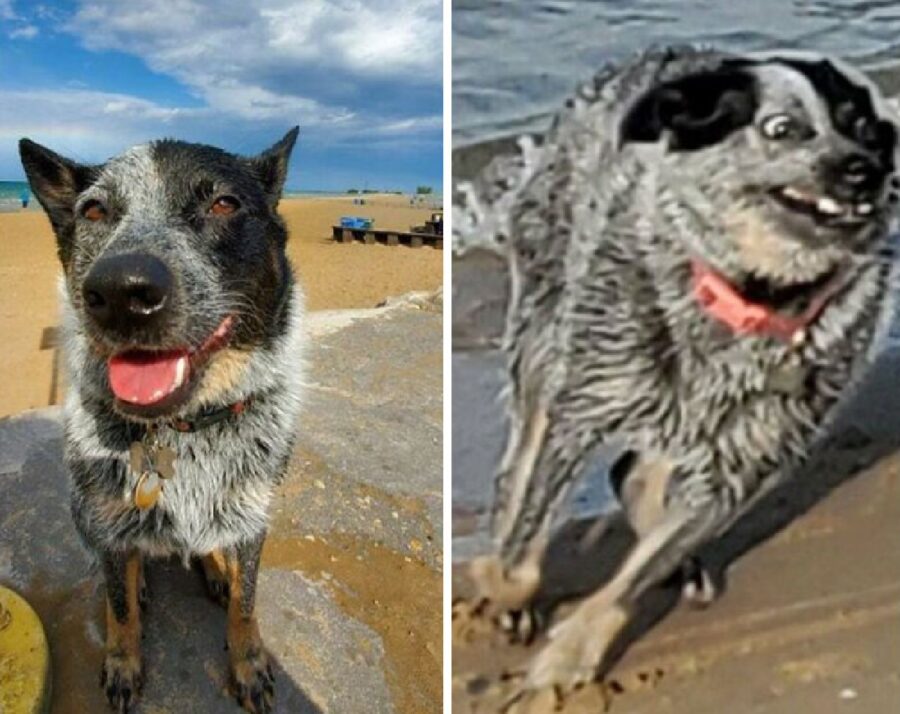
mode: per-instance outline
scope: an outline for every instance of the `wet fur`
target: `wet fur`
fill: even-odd
[[[835,60],[787,56],[748,59],[689,48],[650,51],[620,67],[610,67],[580,89],[539,142],[525,140],[520,157],[503,157],[472,183],[458,187],[457,222],[462,247],[486,247],[507,256],[512,280],[505,343],[511,387],[508,447],[495,479],[494,552],[472,568],[480,596],[503,607],[526,607],[541,583],[534,575],[534,544],[546,541],[553,514],[600,443],[621,444],[640,455],[642,463],[667,463],[665,479],[646,491],[653,503],[641,504],[639,485],[627,483],[623,491],[640,539],[611,582],[552,630],[550,642],[534,660],[524,684],[526,691],[549,687],[564,691],[593,677],[644,592],[668,579],[703,544],[719,536],[765,492],[803,464],[844,395],[858,378],[882,324],[883,306],[893,266],[892,245],[886,240],[894,216],[887,188],[877,197],[877,215],[865,229],[836,242],[813,230],[796,233],[770,222],[748,185],[820,180],[809,171],[830,157],[853,146],[852,132],[833,113],[839,102],[849,98],[860,113],[874,117],[887,140],[868,147],[890,173],[898,147],[893,116],[868,81]],[[690,258],[698,257],[735,282],[765,276],[775,286],[811,281],[842,260],[852,276],[809,329],[806,342],[792,355],[791,346],[766,337],[737,336],[701,312],[690,290]],[[798,147],[777,147],[761,142],[753,124],[767,113],[795,100],[812,114],[817,138]],[[795,393],[777,387],[777,372],[787,360],[799,360],[803,385]],[[664,102],[673,86],[690,98],[695,86],[703,91],[668,115]],[[695,110],[689,102],[720,98],[715,110]]]

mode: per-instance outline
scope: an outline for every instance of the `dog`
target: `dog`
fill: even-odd
[[[285,474],[302,399],[303,295],[286,255],[287,230],[276,210],[298,131],[296,127],[279,142],[256,157],[239,157],[209,146],[165,139],[138,146],[100,165],[81,165],[29,140],[20,140],[20,155],[30,185],[53,225],[61,264],[62,342],[70,385],[64,405],[64,454],[72,485],[71,510],[78,533],[103,570],[106,589],[106,650],[100,681],[113,710],[130,712],[142,688],[141,607],[145,599],[143,560],[174,555],[201,560],[210,594],[226,606],[230,690],[243,709],[256,713],[273,711],[274,680],[254,615],[257,576],[272,491]]]
[[[617,67],[607,68],[577,91],[540,140],[524,139],[520,155],[503,157],[472,182],[459,185],[455,221],[463,247],[486,247],[507,257],[511,287],[504,342],[509,375],[507,447],[495,477],[492,528],[494,551],[471,564],[477,602],[511,627],[534,627],[534,618],[524,617],[538,590],[552,515],[599,444],[620,445],[624,452],[612,478],[637,541],[612,579],[549,631],[548,642],[531,662],[517,698],[548,688],[564,693],[597,677],[646,592],[687,570],[686,596],[709,601],[713,582],[693,556],[806,461],[836,409],[858,379],[887,324],[886,296],[894,278],[894,206],[898,200],[898,122],[878,91],[861,73],[832,57],[788,52],[740,56],[706,48],[653,48]]]

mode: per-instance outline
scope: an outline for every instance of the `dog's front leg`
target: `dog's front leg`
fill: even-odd
[[[274,695],[274,678],[260,635],[254,611],[256,589],[260,557],[265,534],[225,551],[228,587],[227,633],[226,637],[229,653],[229,686],[234,697],[244,709],[255,714],[267,714],[272,711]]]
[[[137,551],[124,552],[106,551],[101,556],[106,588],[106,652],[101,674],[101,684],[113,709],[123,714],[129,712],[140,693],[143,682],[140,642],[141,638],[140,597],[143,581],[141,557]]]
[[[541,583],[541,566],[549,538],[550,523],[556,507],[565,497],[591,449],[590,434],[575,424],[554,419],[546,409],[536,409],[524,419],[522,432],[505,463],[507,488],[495,506],[494,535],[497,553],[473,561],[471,571],[480,599],[487,602],[502,627],[511,633],[514,639],[527,641],[532,638],[544,618],[534,607],[533,601]]]
[[[579,685],[593,680],[613,645],[633,616],[635,606],[642,595],[674,574],[687,557],[729,522],[732,514],[731,496],[717,490],[711,490],[704,498],[674,502],[661,520],[640,539],[614,577],[603,589],[583,601],[571,615],[551,630],[549,642],[530,665],[525,687],[526,692],[551,688],[564,693]]]

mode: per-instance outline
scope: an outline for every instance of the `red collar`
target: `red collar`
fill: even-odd
[[[736,334],[748,334],[772,337],[788,344],[798,344],[804,341],[807,327],[817,319],[831,299],[842,290],[846,282],[846,271],[840,270],[815,294],[807,308],[799,315],[789,316],[777,312],[767,305],[751,302],[743,296],[722,276],[707,265],[696,259],[691,262],[693,295],[706,314],[724,324]]]

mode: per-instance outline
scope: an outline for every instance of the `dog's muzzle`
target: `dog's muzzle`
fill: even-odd
[[[174,281],[171,271],[159,258],[143,253],[127,253],[102,258],[93,266],[84,282],[82,290],[86,314],[103,332],[114,338],[128,340],[164,325],[171,307]]]

